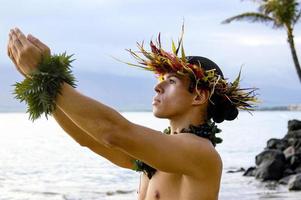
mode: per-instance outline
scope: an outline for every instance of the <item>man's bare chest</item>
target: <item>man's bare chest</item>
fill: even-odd
[[[182,175],[179,175],[157,171],[155,175],[150,179],[148,179],[143,173],[141,176],[139,190],[139,200],[154,200],[175,199],[177,198],[172,198],[179,195],[181,184]]]
[[[139,200],[192,200],[213,199],[217,199],[217,193],[215,190],[215,185],[211,183],[210,179],[202,179],[202,180],[189,176],[176,174],[168,173],[157,171],[155,175],[149,180],[146,175],[141,175],[140,187],[139,188],[140,191],[138,197]]]
[[[141,179],[139,189],[139,200],[174,200],[181,199],[182,196],[188,197],[187,194],[192,193],[197,194],[199,189],[195,183],[191,183],[191,180],[188,180],[187,176],[168,173],[157,171],[155,175],[149,180],[146,175],[141,175]],[[195,189],[193,188],[197,189],[197,190],[193,192],[191,191]],[[197,188],[195,188],[196,185]]]

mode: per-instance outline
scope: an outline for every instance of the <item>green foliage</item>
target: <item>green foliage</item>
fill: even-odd
[[[222,22],[223,23],[231,23],[231,22],[236,20],[237,21],[246,20],[252,22],[272,22],[274,28],[282,28],[280,27],[289,28],[293,28],[300,18],[301,12],[300,4],[298,1],[294,0],[260,0],[255,2],[259,4],[258,11],[259,12],[248,12],[237,15],[227,19]]]
[[[294,42],[294,37],[293,35],[294,27],[298,22],[301,16],[301,8],[299,0],[252,0],[259,5],[257,12],[248,12],[237,15],[229,18],[223,21],[224,24],[230,23],[233,21],[242,21],[244,20],[252,22],[256,22],[271,23],[274,28],[284,28],[287,33],[287,40],[289,44],[296,70],[300,81],[301,81],[301,69],[297,55]]]
[[[141,172],[145,173],[148,177],[150,180],[154,174],[155,174],[157,170],[143,162],[139,160],[133,160],[133,164],[134,164],[133,170],[138,171],[136,172]]]
[[[216,134],[220,133],[222,130],[217,127],[218,126],[214,124],[216,123],[210,120],[209,119],[206,123],[198,126],[191,125],[190,124],[188,128],[185,128],[180,131],[182,133],[191,133],[201,137],[209,139],[213,145],[213,146],[217,146],[215,145],[218,144],[222,143],[222,138],[216,136]]]
[[[240,14],[227,19],[222,22],[224,24],[231,23],[231,22],[236,20],[237,21],[244,21],[244,20],[252,22],[258,22],[267,23],[274,22],[274,19],[268,16],[261,13],[252,12],[248,12],[246,13]]]
[[[36,71],[32,72],[27,78],[20,83],[18,82],[14,84],[15,88],[14,93],[16,98],[21,102],[25,101],[27,105],[27,113],[29,113],[29,118],[33,121],[37,119],[44,113],[46,118],[55,110],[56,106],[55,100],[60,92],[62,84],[65,82],[73,87],[76,86],[74,77],[71,70],[71,64],[74,60],[70,58],[74,55],[66,55],[66,53],[62,53],[64,54],[50,56],[48,57],[43,57]]]

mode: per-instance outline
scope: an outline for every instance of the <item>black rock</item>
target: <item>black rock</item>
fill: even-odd
[[[297,130],[288,131],[284,138],[287,139],[291,138],[295,138],[300,139],[301,137],[301,129]]]
[[[301,173],[294,175],[290,178],[288,185],[289,190],[301,190]]]
[[[244,168],[241,168],[233,170],[228,170],[227,173],[232,173],[243,172],[246,170]]]
[[[285,157],[282,151],[278,150],[273,150],[274,149],[270,150],[266,150],[262,152],[255,157],[255,162],[257,166],[261,165],[261,163],[266,161],[269,160],[276,160],[274,159],[278,160],[285,161]]]
[[[288,123],[288,131],[292,131],[296,130],[301,129],[301,121],[295,119],[293,120],[289,120]]]
[[[282,139],[272,138],[267,141],[267,145],[264,150],[264,151],[257,155],[255,159],[256,167],[251,167],[246,170],[243,174],[243,176],[254,176],[262,181],[272,182],[272,185],[276,184],[283,184],[288,185],[289,190],[301,190],[301,120],[290,120],[288,123],[288,132]]]
[[[295,148],[292,146],[287,147],[284,151],[283,149],[283,152],[284,154],[286,159],[288,159],[294,155],[295,153]]]
[[[301,139],[299,142],[299,145],[296,145],[295,150],[296,148],[295,153],[296,154],[301,154]]]
[[[268,140],[267,145],[267,149],[277,149],[282,151],[288,147],[289,146],[287,140],[283,140],[274,138],[272,138]]]
[[[256,171],[256,167],[250,167],[244,172],[243,176],[255,176]]]
[[[283,177],[283,172],[285,168],[285,157],[283,153],[281,151],[277,150],[266,150],[256,156],[256,162],[257,168],[255,173],[255,177],[264,181],[269,180],[278,180]]]
[[[294,171],[296,174],[301,173],[301,165],[297,166],[294,170]]]
[[[256,179],[260,179],[264,181],[271,180],[278,180],[283,177],[283,172],[284,166],[283,162],[282,162],[278,160],[273,160],[262,163],[256,170],[255,175]]]
[[[284,137],[287,138],[288,144],[290,146],[295,146],[296,141],[297,139],[292,137],[288,138],[286,136]]]
[[[295,174],[297,173],[293,170],[289,168],[285,168],[285,170],[283,172],[283,177],[289,176],[290,175]]]
[[[289,163],[291,168],[294,169],[298,167],[300,164],[301,166],[301,153],[296,153],[289,158],[288,159]]]
[[[289,176],[285,176],[278,181],[279,184],[287,185],[288,184],[290,180],[294,175],[287,175]]]

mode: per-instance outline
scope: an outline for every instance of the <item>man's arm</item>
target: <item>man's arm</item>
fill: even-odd
[[[211,174],[216,173],[216,165],[219,161],[215,151],[209,140],[203,139],[191,134],[165,135],[158,131],[132,123],[127,120],[115,110],[103,104],[81,94],[65,82],[62,86],[61,93],[56,100],[57,105],[77,126],[83,130],[99,143],[103,144],[110,149],[117,149],[135,158],[143,161],[153,167],[161,171],[178,173],[196,176],[200,174],[199,171],[205,170]],[[43,52],[26,39],[23,33],[19,29],[11,30],[8,47],[9,51],[9,55],[21,72],[28,74],[37,68],[37,64],[41,59]]]
[[[215,170],[212,167],[219,161],[215,151],[211,144],[207,139],[203,139],[191,134],[165,135],[158,131],[132,123],[126,119],[115,110],[99,102],[81,94],[69,85],[65,83],[62,87],[61,95],[59,95],[56,102],[58,107],[64,111],[72,121],[89,134],[93,138],[100,143],[111,149],[117,149],[138,159],[161,171],[176,173],[181,173],[191,175],[199,174],[199,170]]]
[[[133,168],[133,162],[134,158],[117,149],[110,149],[106,147],[102,144],[98,142],[77,126],[65,115],[61,109],[57,108],[56,109],[52,114],[52,115],[60,126],[62,127],[65,132],[69,135],[77,142],[82,146],[87,147],[94,152],[105,158],[109,160],[113,163],[121,167],[131,169]]]
[[[19,29],[15,29],[10,31],[8,44],[7,48],[8,54],[11,59],[15,65],[18,71],[25,77],[32,71],[37,67],[37,63],[40,61],[41,57],[50,55],[50,48],[39,40],[31,35],[25,36]],[[82,129],[72,122],[72,120],[67,117],[63,111],[58,108],[52,113],[54,117],[61,127],[73,138],[81,145],[87,147],[96,153],[106,158],[117,165],[127,168],[132,168],[133,162],[133,158],[127,154],[116,149],[108,149],[102,144],[97,141]]]

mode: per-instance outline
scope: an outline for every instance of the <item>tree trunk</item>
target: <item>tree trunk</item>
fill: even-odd
[[[301,69],[297,55],[296,48],[295,50],[294,38],[292,29],[290,29],[287,31],[288,37],[288,43],[289,43],[292,56],[295,66],[300,82],[301,82]]]

